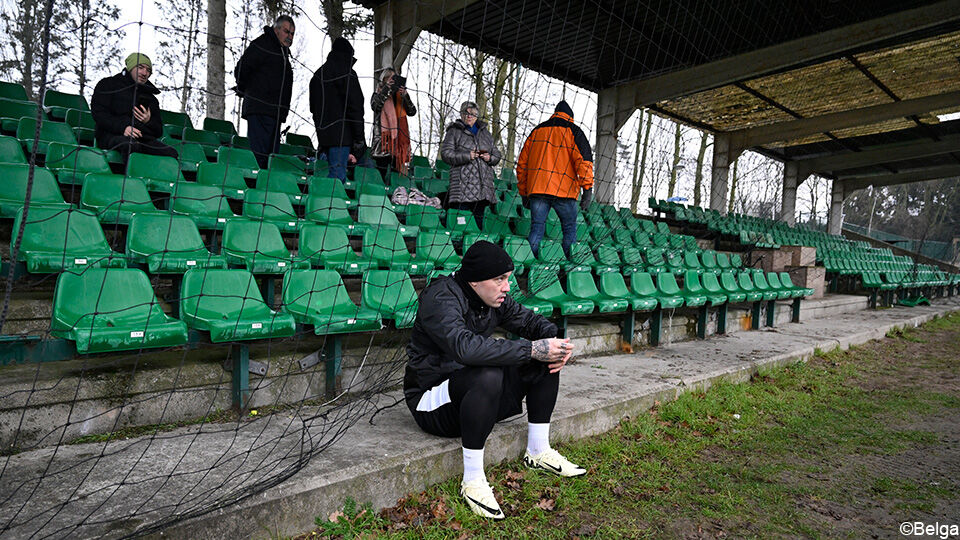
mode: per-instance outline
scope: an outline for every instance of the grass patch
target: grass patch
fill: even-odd
[[[523,469],[518,461],[488,469],[488,476],[509,519],[497,524],[472,515],[459,498],[459,477],[400,500],[397,506],[374,513],[350,501],[342,514],[318,518],[319,529],[305,536],[416,538],[568,538],[572,537],[627,538],[705,536],[766,537],[783,535],[813,537],[891,535],[891,524],[940,511],[941,505],[960,497],[956,478],[935,482],[918,479],[920,462],[900,470],[894,465],[878,471],[874,463],[896,464],[906,452],[931,452],[941,439],[941,432],[917,420],[954,419],[960,400],[955,391],[930,390],[924,383],[960,366],[960,315],[953,315],[873,343],[843,351],[820,352],[808,362],[761,371],[746,384],[718,382],[705,392],[691,392],[624,422],[607,434],[557,446],[564,455],[590,469],[585,478],[566,480]],[[848,517],[879,507],[897,518],[871,528],[869,520]]]

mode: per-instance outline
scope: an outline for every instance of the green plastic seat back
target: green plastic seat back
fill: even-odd
[[[54,308],[52,329],[57,330],[66,330],[74,328],[89,328],[97,326],[126,326],[142,330],[150,319],[161,318],[163,314],[148,277],[142,270],[122,268],[88,268],[81,273],[65,272],[58,277],[53,303]]]
[[[757,290],[757,288],[754,284],[754,282],[751,278],[749,272],[740,272],[737,277],[737,282],[740,289],[746,292],[753,292]]]
[[[437,208],[425,205],[412,204],[407,206],[406,225],[417,226],[421,229],[434,230],[443,228],[441,221],[441,211]]]
[[[83,256],[90,258],[104,257],[113,254],[106,239],[100,224],[94,215],[86,211],[44,207],[37,206],[29,209],[20,248],[19,259],[23,260],[26,255],[33,252],[48,253],[63,253],[66,257]],[[21,207],[16,216],[13,230],[18,230],[23,219],[23,211]]]
[[[182,128],[187,127],[193,127],[192,121],[187,113],[171,111],[161,109],[161,120],[164,125],[172,125],[181,128],[177,133],[182,133]]]
[[[254,220],[260,219],[273,221],[296,222],[298,219],[289,197],[284,193],[275,192],[258,189],[251,189],[244,192],[243,215]]]
[[[619,267],[622,263],[620,256],[616,248],[607,244],[601,244],[597,246],[597,261],[602,264]]]
[[[27,101],[28,97],[25,89],[21,84],[10,82],[0,81],[0,98],[11,100]]]
[[[305,214],[307,220],[328,224],[353,225],[354,222],[347,209],[344,199],[337,197],[333,197],[318,195],[310,195],[307,199]]]
[[[228,164],[218,162],[218,163],[203,162],[199,164],[197,172],[197,184],[240,190],[244,191],[248,188],[244,178],[244,173],[242,169],[232,167]]]
[[[657,296],[659,293],[653,281],[651,274],[644,272],[638,272],[631,274],[631,290],[635,293],[644,296]]]
[[[705,291],[712,294],[723,294],[724,290],[720,283],[716,274],[708,272],[700,276],[702,286]]]
[[[471,211],[469,210],[459,210],[451,209],[447,211],[446,223],[448,230],[460,231],[467,233],[474,233],[481,232]]]
[[[638,248],[629,246],[623,248],[621,252],[622,256],[623,263],[630,265],[639,265],[643,263],[641,252]]]
[[[191,183],[177,183],[176,190],[171,199],[171,212],[201,217],[221,219],[224,224],[228,218],[236,217],[230,208],[228,200],[219,188]]]
[[[237,135],[237,130],[232,121],[207,117],[203,120],[203,130],[209,132],[224,133],[222,134]]]
[[[391,314],[409,306],[417,306],[417,294],[409,275],[402,271],[386,270],[371,270],[364,273],[361,288],[361,296],[363,305],[382,313]]]
[[[658,288],[663,294],[671,296],[679,295],[680,291],[679,287],[673,274],[668,272],[658,274],[657,279]]]
[[[315,176],[310,178],[308,186],[308,191],[310,195],[316,195],[339,198],[347,201],[349,197],[342,182],[335,178]]]
[[[570,260],[576,264],[586,265],[590,265],[597,262],[595,256],[587,243],[583,242],[574,242],[570,248]]]
[[[789,289],[793,289],[798,288],[792,281],[792,279],[788,272],[779,272],[779,279],[782,286]]]
[[[173,183],[185,181],[178,160],[172,157],[164,156],[157,156],[138,153],[132,153],[129,157],[127,168],[127,175],[134,177],[149,179],[164,182],[169,182]]]
[[[625,281],[623,275],[618,272],[606,272],[599,275],[600,283],[600,291],[605,294],[617,298],[628,298],[630,294]]]
[[[301,227],[298,246],[298,256],[302,257],[313,258],[318,256],[332,258],[346,256],[350,254],[355,255],[350,245],[345,229],[337,226],[331,226],[320,224],[309,223]]]
[[[29,165],[15,164],[1,164],[0,169],[0,176],[3,180],[0,184],[0,203],[8,203],[11,207],[8,214],[5,208],[3,217],[14,217],[17,207],[22,206],[26,200],[26,191],[29,175]],[[33,180],[30,200],[32,204],[39,204],[61,206],[68,206],[63,198],[56,180],[50,171],[41,167],[34,167]]]
[[[294,173],[273,171],[265,169],[258,172],[256,180],[256,188],[262,190],[281,193],[299,195],[302,193],[299,187],[299,175]]]
[[[504,180],[511,183],[517,183],[516,175],[514,169],[508,167],[504,167],[501,171],[500,175],[500,179]]]
[[[706,269],[710,269],[710,270],[718,268],[716,252],[712,250],[706,250],[701,253],[700,257],[702,266]]]
[[[296,156],[277,154],[271,154],[268,160],[268,169],[276,171],[295,173],[302,176],[306,176],[307,167],[305,162]]]
[[[504,236],[512,235],[510,228],[510,221],[507,217],[496,214],[490,212],[488,207],[485,212],[482,229],[483,232],[493,235]]]
[[[754,285],[758,290],[765,291],[769,291],[774,289],[768,282],[764,273],[762,272],[755,272],[753,276]]]
[[[63,109],[76,109],[84,111],[89,111],[90,107],[83,95],[66,93],[52,90],[47,90],[44,94],[43,105],[45,108],[56,107]]]
[[[6,118],[14,120],[14,125],[18,125],[19,119],[24,118],[36,118],[39,106],[35,102],[23,100],[19,101],[8,99],[0,99],[0,118]]]
[[[570,294],[577,297],[595,300],[600,298],[600,292],[597,287],[591,272],[587,271],[576,271],[567,273],[567,289]]]
[[[528,288],[531,293],[539,297],[546,299],[553,299],[562,298],[566,296],[563,290],[558,277],[557,272],[543,267],[536,266],[531,269],[528,280]]]
[[[684,265],[691,269],[695,269],[702,268],[699,257],[696,252],[692,251],[683,251],[683,259]]]
[[[220,146],[220,138],[218,134],[212,131],[198,130],[191,127],[184,127],[181,138],[185,142],[190,142],[200,144],[204,146],[216,148]]]
[[[78,142],[72,129],[68,124],[61,122],[49,121],[45,121],[41,124],[39,140],[47,143],[54,142],[58,142],[76,145]],[[17,131],[17,138],[23,141],[34,140],[36,133],[36,119],[32,117],[24,117],[19,120]]]
[[[417,165],[413,167],[413,178],[422,180],[434,178],[434,172],[432,168],[428,166]]]
[[[290,252],[286,247],[278,227],[272,223],[238,219],[227,221],[223,236],[223,250],[239,257],[249,258],[258,255],[264,255],[268,257],[285,258],[290,258]]]
[[[110,211],[143,212],[155,212],[159,211],[153,204],[145,183],[139,178],[110,174],[91,173],[86,176],[81,193],[81,207],[97,212]]]
[[[375,195],[361,194],[359,198],[357,208],[358,222],[378,226],[398,228],[400,223],[387,197],[383,195]]]
[[[704,294],[704,288],[702,285],[699,274],[694,270],[687,270],[684,274],[684,291],[693,294]]]
[[[362,167],[355,167],[354,172],[354,181],[357,183],[373,183],[377,185],[384,186],[383,178],[378,170],[374,168]]]
[[[312,140],[309,136],[301,134],[293,133],[287,133],[286,138],[286,143],[290,145],[303,147],[309,149],[313,150],[313,144]]]
[[[393,263],[404,263],[409,261],[411,257],[404,240],[399,230],[395,228],[373,226],[364,231],[362,249],[364,255],[385,265]]]
[[[769,286],[774,290],[783,290],[787,288],[781,282],[776,272],[771,272],[766,275],[766,280]],[[879,275],[873,274],[876,278],[879,282]]]
[[[428,157],[417,155],[412,155],[410,159],[410,167],[431,167],[430,161]]]
[[[729,257],[726,253],[718,252],[716,255],[717,266],[721,269],[730,269],[731,267]]]
[[[243,269],[193,269],[184,274],[181,290],[180,312],[182,321],[188,316],[224,321],[237,320],[242,317],[259,317],[268,318],[272,317],[271,311],[264,301],[253,274]]]
[[[72,108],[66,110],[65,121],[67,124],[74,128],[80,128],[89,132],[96,129],[95,121],[91,112]],[[93,134],[88,133],[92,138]]]
[[[186,254],[199,253],[206,253],[207,251],[195,222],[190,217],[172,214],[136,214],[131,220],[127,236],[127,254],[146,256],[164,253]]]
[[[111,170],[104,151],[90,147],[54,142],[48,146],[45,165],[50,170],[69,170],[87,173],[101,173],[110,174]]]
[[[328,314],[341,308],[346,308],[355,310],[357,306],[351,300],[340,275],[334,270],[291,270],[284,275],[282,287],[282,300],[284,305],[299,313]]]
[[[475,243],[481,240],[496,244],[499,240],[496,235],[480,232],[482,233],[475,233],[465,234],[463,238],[462,248],[462,252],[466,253],[467,249]],[[532,252],[530,254],[532,257]]]
[[[387,179],[387,183],[392,190],[398,187],[403,187],[407,189],[416,188],[417,186],[414,178],[403,175],[397,172],[389,172]],[[364,183],[363,186],[371,186],[369,191],[374,191],[373,186],[380,187],[372,183]]]
[[[15,137],[0,136],[0,163],[11,163],[26,164],[27,161],[19,141]]]
[[[240,168],[246,171],[257,171],[260,167],[253,152],[249,149],[226,146],[219,146],[217,154],[217,162]]]
[[[519,237],[507,237],[504,242],[504,249],[516,264],[528,265],[537,263],[537,259],[534,255],[527,239]]]
[[[645,256],[648,266],[665,266],[666,262],[663,256],[663,250],[658,248],[650,249],[645,252]]]
[[[422,259],[442,263],[451,259],[459,261],[460,257],[456,253],[450,235],[440,232],[420,231],[416,239],[416,257]]]
[[[562,244],[557,241],[544,238],[541,242],[539,248],[538,259],[543,262],[553,264],[565,262],[567,259],[562,248]]]
[[[743,268],[743,262],[741,256],[738,254],[731,254],[730,257],[731,267],[736,268]]]

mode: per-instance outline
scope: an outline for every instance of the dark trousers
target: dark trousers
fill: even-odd
[[[124,163],[126,163],[131,153],[137,153],[178,158],[178,153],[176,149],[156,139],[144,138],[138,139],[121,135],[115,135],[106,137],[99,143],[103,149],[117,150],[121,155]]]
[[[271,154],[279,152],[280,139],[279,124],[274,117],[263,115],[251,115],[246,118],[247,122],[247,136],[249,140],[251,149],[254,153],[260,167],[264,169],[268,167],[270,153]]]
[[[478,227],[482,230],[483,226],[483,221],[485,209],[489,204],[489,202],[485,200],[481,201],[463,202],[448,202],[448,209],[464,210],[468,210],[472,212],[476,221]]]

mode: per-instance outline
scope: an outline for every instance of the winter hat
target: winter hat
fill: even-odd
[[[141,65],[145,65],[152,70],[152,63],[150,59],[144,54],[138,52],[134,52],[127,57],[125,61],[125,66],[128,71],[132,71],[136,66]]]
[[[507,252],[497,245],[487,241],[481,240],[471,245],[464,255],[461,266],[457,273],[465,282],[478,282],[493,278],[514,270],[514,264]]]
[[[569,105],[565,100],[562,100],[557,104],[554,113],[559,112],[564,113],[573,118],[574,116],[572,109]]]

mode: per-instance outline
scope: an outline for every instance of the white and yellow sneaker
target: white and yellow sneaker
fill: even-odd
[[[587,470],[571,462],[560,454],[555,450],[551,448],[536,456],[531,455],[527,450],[524,455],[523,462],[528,468],[545,470],[562,477],[575,477],[585,475]]]
[[[496,520],[503,520],[505,516],[500,507],[491,488],[485,479],[468,482],[462,482],[460,493],[465,499],[470,509],[479,516]]]

